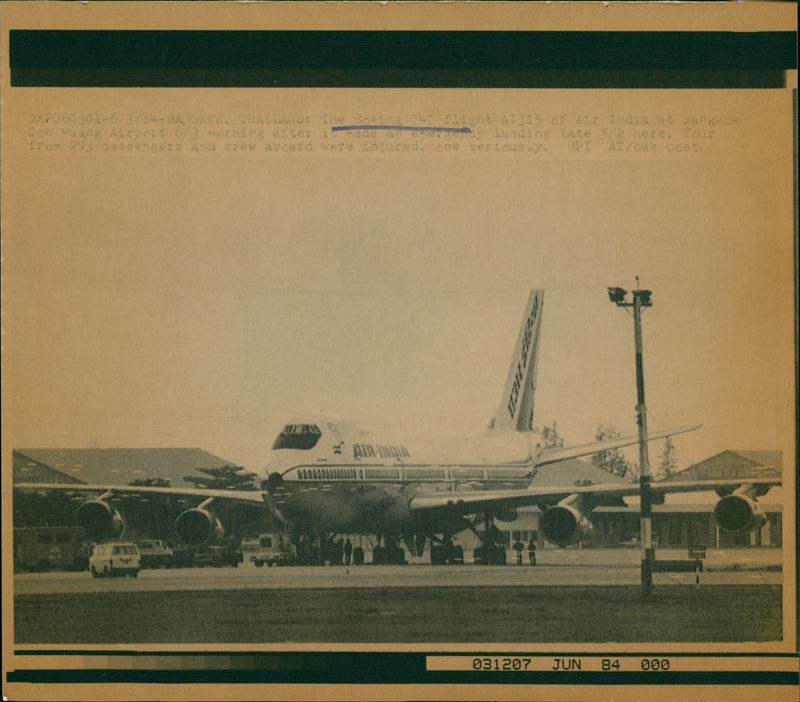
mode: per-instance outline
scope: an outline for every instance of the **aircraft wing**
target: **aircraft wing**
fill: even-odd
[[[412,498],[409,505],[411,512],[421,514],[439,511],[450,514],[467,515],[489,512],[496,513],[521,507],[537,505],[553,505],[573,495],[584,495],[592,505],[620,505],[622,497],[639,495],[640,488],[638,483],[610,483],[605,484],[547,487],[511,490],[485,490],[418,493]],[[730,492],[745,484],[767,489],[781,484],[781,479],[752,479],[741,478],[724,480],[665,482],[651,483],[651,492],[656,497],[666,494],[689,492],[711,491]]]
[[[613,449],[624,447],[638,443],[639,435],[612,439],[567,447],[544,448],[536,459],[536,465],[540,466],[568,459],[575,458]],[[648,441],[696,430],[702,425],[698,424],[657,432],[648,432]]]
[[[103,484],[63,483],[17,483],[12,486],[16,489],[45,490],[54,490],[66,492],[97,493],[112,492],[119,496],[144,493],[193,497],[203,500],[210,498],[217,498],[235,502],[264,505],[261,492],[257,490],[248,491],[240,490],[211,489],[173,487],[157,487]]]

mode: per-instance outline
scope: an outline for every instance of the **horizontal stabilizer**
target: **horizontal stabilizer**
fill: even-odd
[[[639,442],[638,436],[623,437],[585,444],[567,447],[547,448],[541,451],[536,460],[536,465],[539,466],[564,460],[589,455],[600,452],[632,445]],[[702,425],[696,425],[672,429],[648,434],[648,441],[696,430]]]

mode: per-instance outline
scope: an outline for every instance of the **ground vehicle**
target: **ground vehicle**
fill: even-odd
[[[282,565],[290,565],[293,561],[293,554],[288,544],[284,540],[280,534],[272,534],[266,533],[260,535],[258,541],[258,548],[255,553],[250,555],[250,561],[254,563],[257,567]]]
[[[14,529],[13,539],[14,543],[13,559],[15,571],[20,572],[36,570],[57,570],[78,571],[87,569],[91,548],[86,538],[86,533],[82,527],[31,527]]]
[[[162,540],[141,540],[137,542],[140,555],[141,568],[167,568],[172,567],[174,562],[173,555],[173,551]]]
[[[139,550],[135,543],[112,543],[100,544],[96,546],[89,560],[89,569],[94,577],[110,577],[118,575],[129,575],[133,578],[137,576],[141,566]]]
[[[219,567],[227,566],[236,567],[243,561],[243,555],[241,549],[237,544],[232,542],[222,545],[215,545],[207,546],[194,550],[193,557],[193,565],[196,567],[202,567],[206,566]]]

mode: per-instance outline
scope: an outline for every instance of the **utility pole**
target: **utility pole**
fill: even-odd
[[[609,300],[620,307],[633,307],[637,392],[637,421],[639,429],[640,497],[640,540],[642,547],[641,574],[641,591],[643,599],[649,599],[652,594],[652,575],[655,558],[655,553],[652,543],[652,513],[651,480],[648,451],[647,418],[645,402],[642,345],[641,312],[642,308],[652,306],[651,291],[639,289],[639,279],[637,275],[636,280],[636,290],[632,291],[632,302],[626,301],[627,291],[618,287],[608,288]]]

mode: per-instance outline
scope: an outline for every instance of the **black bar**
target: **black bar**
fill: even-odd
[[[287,652],[283,651],[255,652],[243,650],[205,650],[201,651],[185,650],[156,651],[131,648],[113,649],[100,649],[84,648],[62,649],[15,648],[12,652],[14,656],[63,657],[74,656],[135,657],[157,657],[163,659],[175,658],[214,657],[229,658],[240,657],[250,659],[273,658],[281,659],[289,657],[322,656],[340,655],[344,656],[359,655],[377,655],[373,653],[363,654],[354,654],[347,652],[334,654],[324,650],[309,652]],[[798,653],[782,653],[768,652],[753,654],[730,652],[699,653],[695,652],[667,652],[657,648],[638,651],[635,655],[642,658],[696,658],[700,656],[710,660],[715,659],[756,657],[761,658],[798,658]],[[477,656],[447,649],[429,653],[408,655],[443,656],[467,655],[472,658],[481,656],[504,657],[531,657],[531,655],[503,649],[490,652],[482,652]],[[630,651],[616,650],[600,653],[587,653],[562,652],[555,650],[548,652],[547,657],[565,658],[578,655],[584,658],[607,658],[630,656]],[[546,655],[537,653],[535,657]],[[380,654],[390,656],[397,654]]]
[[[697,560],[657,560],[653,562],[651,567],[653,572],[693,572],[702,570],[702,562]]]
[[[797,673],[768,671],[684,672],[667,671],[617,672],[533,671],[529,672],[479,671],[422,671],[416,665],[411,669],[396,665],[390,665],[379,671],[362,671],[353,669],[303,670],[188,670],[116,670],[112,669],[76,670],[45,670],[29,669],[7,672],[7,681],[21,683],[81,684],[98,683],[199,684],[266,684],[273,683],[342,684],[368,683],[377,684],[472,684],[610,685],[796,685]]]
[[[785,86],[785,71],[796,68],[796,35],[792,32],[546,32],[234,31],[10,30],[9,49],[12,86],[21,87],[461,87],[767,87],[776,88]]]

